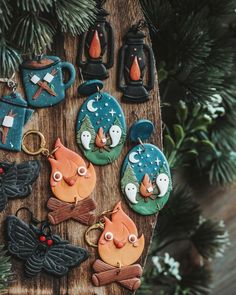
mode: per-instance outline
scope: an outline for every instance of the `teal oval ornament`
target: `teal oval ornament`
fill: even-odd
[[[168,200],[172,187],[171,175],[167,160],[161,150],[154,145],[148,143],[144,143],[136,146],[129,151],[123,163],[121,171],[121,189],[129,205],[133,210],[142,215],[151,215],[156,213],[162,209]]]
[[[105,165],[112,162],[118,158],[122,150],[126,136],[126,126],[125,117],[122,109],[116,99],[106,92],[99,92],[99,91],[89,96],[82,105],[78,113],[76,131],[76,140],[85,157],[94,164],[99,165]]]

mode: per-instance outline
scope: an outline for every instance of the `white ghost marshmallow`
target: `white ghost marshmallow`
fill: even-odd
[[[138,203],[136,199],[137,191],[137,187],[132,183],[128,183],[125,187],[125,193],[127,197],[131,203],[136,204]]]
[[[110,129],[109,130],[109,134],[111,138],[112,142],[113,143],[109,146],[112,147],[116,147],[118,145],[121,138],[122,132],[121,128],[117,125],[112,125]]]
[[[83,146],[86,150],[90,150],[90,147],[89,147],[91,140],[91,133],[88,131],[83,131],[81,135],[81,141]]]
[[[167,193],[169,185],[169,177],[164,173],[162,173],[158,175],[156,179],[156,184],[159,189],[160,193],[159,193],[158,197],[162,197]]]

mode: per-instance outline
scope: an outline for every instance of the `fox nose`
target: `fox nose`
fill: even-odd
[[[115,239],[113,239],[114,244],[116,247],[116,248],[120,249],[124,247],[125,243],[117,240]]]
[[[73,186],[76,182],[76,178],[74,177],[63,177],[64,181],[70,186]]]

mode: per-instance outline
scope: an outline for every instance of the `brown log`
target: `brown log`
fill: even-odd
[[[139,278],[142,274],[142,267],[138,264],[123,267],[119,269],[119,268],[109,265],[98,259],[94,262],[93,267],[93,268],[96,273],[92,275],[92,280],[95,286],[100,286],[109,284],[113,282],[116,282],[129,289],[130,290],[135,290],[140,286],[141,282]]]
[[[96,208],[96,204],[93,199],[89,198],[86,199],[78,202],[76,205],[74,204],[67,203],[59,200],[55,198],[50,198],[47,203],[47,207],[53,212],[48,213],[48,217],[49,221],[53,224],[58,224],[69,219],[72,219],[82,223],[82,224],[89,225],[93,223],[95,219],[95,214],[90,212]]]

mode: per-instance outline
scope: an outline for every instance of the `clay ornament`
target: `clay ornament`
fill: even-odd
[[[154,214],[161,210],[168,200],[172,187],[170,171],[167,160],[158,147],[149,143],[142,143],[142,140],[146,140],[151,134],[153,130],[153,123],[147,120],[140,120],[131,127],[130,134],[131,141],[136,142],[141,139],[141,143],[129,151],[123,163],[121,170],[121,189],[129,205],[133,210],[142,215],[149,215]]]
[[[32,185],[36,180],[39,174],[40,170],[40,161],[26,161],[18,164],[6,162],[0,162],[0,212],[5,209],[8,201],[17,198],[25,198],[31,193],[32,189]]]
[[[83,83],[79,88],[79,93],[85,95],[90,95],[82,105],[79,111],[77,120],[76,135],[77,143],[87,159],[97,165],[105,165],[112,162],[118,158],[122,150],[126,136],[126,126],[124,114],[119,104],[114,97],[105,92],[99,92],[103,86],[103,83],[97,79]]]
[[[80,247],[72,245],[67,241],[62,239],[60,236],[52,234],[51,227],[47,221],[41,222],[39,227],[32,224],[28,224],[14,215],[11,215],[6,218],[6,231],[8,243],[8,251],[13,255],[25,261],[24,268],[25,272],[28,277],[32,277],[43,271],[44,271],[55,276],[61,277],[66,275],[71,267],[79,266],[84,261],[88,258],[88,252],[84,249]],[[35,217],[34,219],[33,218],[35,224]]]
[[[21,151],[22,135],[24,126],[28,121],[33,114],[33,110],[29,109],[26,102],[18,92],[14,92],[9,95],[2,96],[0,99],[0,148],[11,151]]]
[[[87,80],[94,79],[98,79],[103,80],[109,77],[108,70],[113,66],[114,60],[114,41],[113,30],[110,24],[105,18],[109,15],[107,11],[102,7],[103,1],[97,1],[97,7],[98,9],[97,18],[94,24],[90,26],[89,30],[82,35],[79,43],[78,66],[82,69],[82,73],[83,77]]]
[[[119,202],[111,212],[111,219],[110,219],[103,215],[103,223],[100,222],[100,226],[103,231],[98,241],[98,250],[100,258],[95,261],[93,265],[93,269],[95,272],[92,277],[92,281],[95,286],[101,286],[116,282],[128,289],[134,291],[138,289],[141,283],[142,268],[139,264],[135,264],[139,259],[144,249],[145,240],[143,234],[139,238],[136,225],[134,223],[130,218],[123,210],[121,206],[121,202]],[[86,240],[90,230],[89,228],[86,234]]]
[[[36,155],[40,153],[46,156],[51,165],[50,186],[55,198],[50,198],[47,204],[48,208],[51,212],[48,214],[48,218],[51,224],[57,224],[69,219],[73,219],[87,225],[94,222],[94,213],[92,212],[96,207],[96,203],[90,197],[95,187],[96,179],[95,169],[91,163],[87,165],[80,155],[65,147],[58,138],[55,143],[54,150],[50,153],[45,147],[46,142],[43,134],[37,131],[31,130],[24,135],[22,148],[27,154]],[[41,148],[37,151],[29,151],[24,142],[25,138],[31,134],[37,134],[41,139]]]
[[[118,87],[123,93],[122,99],[126,102],[141,103],[149,100],[149,91],[153,89],[154,85],[154,67],[155,69],[154,55],[152,49],[144,43],[145,34],[142,31],[143,27],[147,25],[141,20],[137,25],[132,26],[126,35],[124,39],[124,44],[121,48],[119,53],[118,74]]]
[[[55,56],[44,56],[31,60],[25,61],[20,68],[21,70],[23,83],[28,103],[31,107],[38,108],[46,107],[55,105],[62,101],[65,97],[65,92],[73,83],[75,79],[75,74],[76,74],[74,66],[70,63],[66,62],[62,62],[59,57]],[[69,80],[64,84],[64,79],[63,70],[66,69],[69,73]]]

